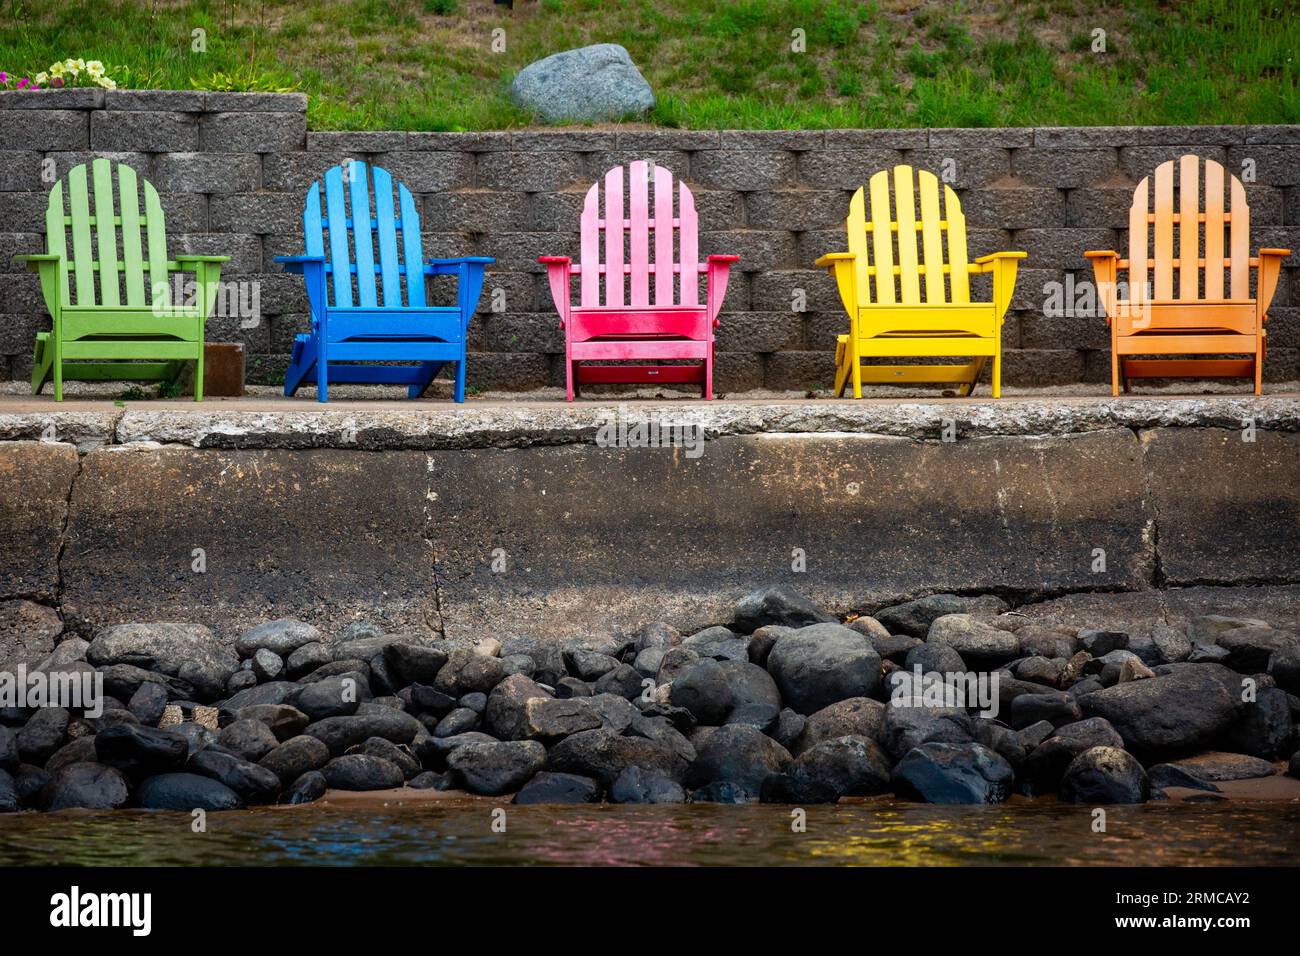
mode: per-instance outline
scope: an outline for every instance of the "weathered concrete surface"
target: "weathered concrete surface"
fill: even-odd
[[[626,629],[659,617],[688,628],[727,621],[736,600],[758,584],[789,582],[835,613],[861,609],[933,591],[995,591],[1020,597],[1087,588],[1127,589],[1150,586],[1154,554],[1151,516],[1144,502],[1140,444],[1132,432],[1115,430],[1055,439],[994,438],[945,443],[851,435],[733,437],[711,442],[700,458],[654,449],[617,450],[590,446],[430,453],[433,495],[428,534],[439,557],[443,618],[449,635],[481,629],[572,636]],[[1093,572],[1093,548],[1107,550],[1107,570]],[[801,548],[807,571],[791,570]]]
[[[1242,440],[1249,435],[1240,429],[1155,429],[1143,434],[1152,496],[1159,518],[1161,574],[1168,585],[1300,582],[1300,434],[1255,431],[1252,441]]]
[[[69,496],[79,465],[77,450],[69,444],[19,441],[0,443],[0,598],[30,598],[44,602],[56,600],[59,592],[59,553]]]
[[[375,620],[394,630],[438,630],[432,552],[423,538],[425,457],[417,453],[360,454],[334,451],[196,452],[181,448],[130,446],[88,453],[72,496],[63,566],[63,610],[70,626],[82,632],[121,622],[171,620],[208,624],[227,641],[239,630],[270,617],[293,616],[335,629],[354,619]],[[194,549],[203,548],[206,571],[196,572]]]
[[[1027,396],[1000,399],[862,400],[647,401],[614,402],[472,401],[459,406],[443,401],[350,401],[325,407],[310,401],[263,397],[228,400],[131,402],[123,410],[106,401],[67,402],[57,407],[47,399],[0,395],[0,439],[37,438],[53,423],[60,438],[84,446],[106,443],[158,442],[204,448],[343,448],[364,450],[517,447],[590,442],[601,424],[618,414],[697,424],[709,440],[734,435],[851,432],[937,440],[948,422],[960,438],[997,436],[1060,435],[1117,428],[1200,427],[1239,429],[1247,419],[1270,431],[1300,431],[1300,397],[1293,395],[1169,397]]]
[[[1077,593],[1017,607],[1014,612],[1031,623],[1048,626],[1103,628],[1145,633],[1154,621],[1176,627],[1195,617],[1211,614],[1260,619],[1278,628],[1300,631],[1300,585],[1169,588],[1116,593]]]

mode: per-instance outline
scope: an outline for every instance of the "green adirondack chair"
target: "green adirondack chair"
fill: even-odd
[[[46,380],[53,379],[55,399],[62,401],[63,380],[174,381],[184,361],[195,361],[195,401],[202,400],[204,324],[215,303],[221,264],[230,257],[185,255],[168,260],[164,216],[155,188],[128,166],[97,157],[90,165],[79,165],[51,189],[46,216],[47,253],[15,257],[39,274],[43,297],[52,319],[52,331],[37,334],[32,380],[32,394],[39,394]],[[191,302],[173,305],[169,279],[173,272],[194,273],[195,290]],[[73,253],[68,258],[68,233]]]

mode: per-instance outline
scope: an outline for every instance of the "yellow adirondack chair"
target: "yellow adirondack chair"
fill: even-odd
[[[1281,262],[1291,251],[1264,247],[1256,258],[1249,257],[1249,213],[1243,186],[1235,176],[1227,176],[1230,206],[1225,211],[1225,169],[1217,161],[1204,160],[1204,200],[1201,196],[1200,157],[1189,153],[1178,158],[1178,196],[1175,204],[1175,160],[1160,163],[1154,174],[1154,210],[1150,212],[1151,180],[1144,177],[1135,190],[1129,221],[1129,259],[1121,259],[1114,250],[1084,252],[1094,265],[1097,287],[1111,329],[1112,395],[1129,390],[1129,379],[1147,377],[1253,377],[1255,395],[1260,394],[1266,346],[1265,321],[1278,281]],[[1136,358],[1142,355],[1235,355],[1246,358]],[[1128,298],[1121,299],[1117,276],[1121,270],[1128,270]],[[1257,268],[1256,296],[1250,297],[1250,267]]]
[[[869,182],[871,219],[866,219],[864,188],[859,188],[852,197],[847,222],[848,252],[825,255],[816,261],[833,275],[850,322],[850,333],[838,336],[835,391],[839,398],[851,377],[854,398],[861,398],[861,383],[948,383],[960,385],[960,395],[970,395],[986,363],[992,358],[992,396],[1000,397],[1001,326],[1014,289],[1018,260],[1026,257],[1026,252],[997,252],[968,262],[965,222],[956,193],[945,184],[941,216],[939,183],[935,174],[901,165],[874,173]],[[864,359],[882,357],[933,358],[946,356],[971,356],[964,364],[862,365]],[[969,275],[992,273],[994,301],[985,303],[970,301]],[[892,178],[896,215],[889,202]]]

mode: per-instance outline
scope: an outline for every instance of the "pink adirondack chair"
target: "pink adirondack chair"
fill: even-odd
[[[724,298],[731,264],[740,258],[734,255],[709,255],[704,263],[698,261],[698,219],[692,194],[684,183],[678,183],[678,210],[674,217],[673,176],[665,167],[654,166],[653,205],[649,193],[649,163],[636,161],[608,171],[604,178],[604,206],[602,211],[600,181],[588,190],[581,218],[581,262],[574,265],[569,257],[541,256],[538,261],[547,266],[550,289],[566,335],[566,384],[568,401],[572,401],[582,384],[613,383],[699,383],[705,399],[712,399],[714,328]],[[570,276],[580,278],[580,305],[571,305]],[[699,303],[699,273],[706,273],[705,303]],[[687,359],[691,364],[653,365],[645,362]],[[625,207],[624,180],[629,188]]]

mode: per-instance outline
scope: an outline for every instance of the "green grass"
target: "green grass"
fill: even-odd
[[[309,0],[253,2],[170,0],[0,0],[0,71],[30,75],[67,56],[103,60],[123,87],[303,91],[310,94],[309,121],[313,129],[489,129],[528,125],[531,119],[509,102],[509,82],[519,68],[543,55],[593,42],[618,42],[627,47],[655,90],[660,104],[647,120],[660,125],[693,128],[797,128],[946,126],[1273,123],[1300,123],[1296,57],[1300,48],[1300,19],[1291,3],[1252,3],[1239,0],[1136,1],[1121,3],[904,0],[527,0],[512,12],[487,0]],[[492,52],[493,30],[504,29],[505,52]],[[206,53],[191,49],[194,30],[205,32]],[[1092,52],[1096,29],[1106,32],[1106,52]],[[795,30],[805,31],[806,51],[791,51]]]

